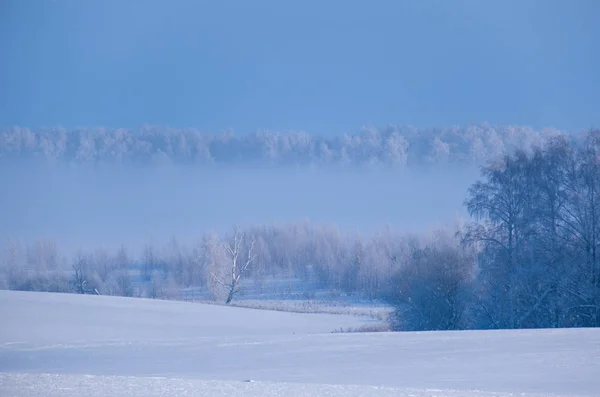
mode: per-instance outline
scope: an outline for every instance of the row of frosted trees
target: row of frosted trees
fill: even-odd
[[[91,163],[166,163],[203,165],[212,164],[333,165],[347,166],[374,165],[404,166],[453,162],[481,162],[518,147],[529,148],[552,136],[561,135],[559,131],[551,129],[535,130],[529,127],[517,126],[496,126],[481,124],[461,127],[419,128],[408,126],[389,126],[382,128],[364,128],[357,133],[326,137],[293,131],[286,132],[268,131],[236,135],[229,131],[218,133],[204,133],[192,128],[178,129],[145,125],[138,129],[85,128],[69,130],[63,128],[37,129],[33,130],[17,127],[0,129],[0,159],[31,159],[44,162]]]
[[[391,320],[394,328],[408,330],[600,326],[600,131],[591,131],[577,146],[559,136],[528,152],[520,151],[504,156],[482,168],[481,178],[466,193],[465,205],[472,218],[470,222],[430,233],[407,235],[385,230],[367,238],[343,233],[334,227],[306,223],[247,227],[236,249],[237,264],[250,264],[241,278],[245,283],[232,285],[236,293],[243,295],[244,289],[260,290],[268,280],[298,279],[308,291],[328,291],[365,298],[386,300],[396,308]],[[181,299],[184,291],[202,291],[206,299],[223,299],[228,295],[232,271],[232,241],[237,241],[234,234],[220,235],[208,233],[191,246],[172,241],[162,247],[147,245],[139,255],[131,255],[124,247],[113,254],[105,251],[81,252],[73,258],[63,258],[54,244],[42,241],[27,247],[12,240],[5,244],[1,265],[3,270],[0,282],[4,288],[73,292],[73,272],[83,276],[88,286],[104,294]]]
[[[76,268],[87,276],[87,285],[103,294],[131,296],[168,297],[179,296],[180,290],[191,289],[205,291],[210,299],[221,299],[223,291],[218,281],[227,279],[231,266],[231,256],[227,248],[234,239],[233,231],[224,236],[207,232],[195,244],[187,245],[173,240],[162,246],[146,245],[138,255],[133,255],[124,247],[114,253],[99,249],[91,252],[78,252],[72,258],[61,255],[56,244],[50,241],[40,241],[27,246],[14,239],[5,242],[1,262],[3,270],[0,280],[0,287],[14,289],[67,292],[74,288],[68,284]],[[409,245],[421,238],[401,236],[387,229],[367,239],[344,234],[337,227],[302,223],[244,228],[245,237],[239,248],[239,263],[245,263],[249,258],[249,248],[252,243],[252,262],[243,276],[247,288],[259,291],[269,289],[265,284],[271,279],[280,280],[295,279],[304,286],[304,292],[327,290],[341,294],[353,294],[372,299],[380,298],[399,262],[396,257],[404,245]]]

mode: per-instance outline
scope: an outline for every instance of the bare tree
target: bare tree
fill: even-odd
[[[73,282],[77,293],[81,294],[85,294],[87,281],[84,274],[84,259],[80,256],[72,266],[73,270]]]
[[[81,253],[79,253],[75,262],[72,266],[73,270],[73,281],[75,288],[76,292],[80,294],[94,294],[99,295],[98,289],[94,287],[90,287],[88,284],[86,268],[89,266],[90,258],[85,256]]]
[[[231,276],[230,281],[226,283],[213,273],[210,273],[216,281],[222,286],[227,289],[228,293],[225,303],[228,304],[232,301],[235,295],[239,290],[239,285],[241,277],[245,273],[255,260],[254,249],[255,241],[252,237],[248,244],[244,247],[244,243],[245,232],[239,230],[237,226],[234,226],[234,233],[232,238],[224,246],[231,264],[230,274]],[[244,249],[245,247],[247,251],[244,256]]]
[[[484,223],[473,223],[467,226],[466,232],[463,237],[463,242],[481,245],[482,253],[479,263],[480,277],[485,280],[487,301],[485,311],[494,314],[494,318],[501,319],[494,322],[502,328],[519,328],[520,313],[523,308],[522,297],[523,292],[515,281],[521,281],[535,261],[531,260],[532,251],[531,246],[535,232],[534,191],[532,187],[534,183],[530,159],[524,151],[518,151],[513,155],[506,155],[498,162],[482,168],[483,181],[478,181],[469,188],[469,196],[465,201],[468,212],[476,220]]]
[[[160,268],[160,256],[157,250],[154,246],[150,244],[146,244],[144,247],[142,257],[141,276],[143,280],[147,282],[151,281],[152,277],[152,273]]]
[[[17,239],[7,239],[3,245],[2,253],[0,256],[0,269],[5,275],[8,288],[14,288],[22,283],[24,268],[24,263],[25,259],[22,245]]]

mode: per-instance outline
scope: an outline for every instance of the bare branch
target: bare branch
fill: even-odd
[[[242,267],[240,273],[246,270],[254,261],[256,257],[256,256],[253,252],[253,251],[255,244],[255,240],[253,239],[250,244],[250,246],[248,252],[248,257],[245,263]]]
[[[225,288],[229,288],[229,286],[227,285],[212,272],[210,273],[214,280]]]

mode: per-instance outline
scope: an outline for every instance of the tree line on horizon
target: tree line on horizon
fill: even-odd
[[[481,167],[481,176],[466,193],[465,204],[471,219],[454,227],[425,233],[401,234],[388,229],[367,238],[346,233],[333,226],[302,223],[245,227],[243,240],[235,232],[226,234],[206,233],[190,247],[173,240],[164,246],[147,245],[139,255],[131,255],[125,247],[113,253],[102,250],[78,253],[74,258],[63,258],[52,241],[39,241],[32,245],[22,244],[15,240],[7,241],[1,257],[0,287],[10,289],[67,292],[77,292],[72,272],[102,294],[181,299],[183,291],[195,288],[206,292],[208,298],[215,300],[233,299],[232,293],[243,293],[242,284],[229,281],[242,278],[259,289],[270,278],[294,278],[302,281],[309,291],[323,290],[359,297],[386,301],[396,308],[389,321],[395,330],[502,329],[575,327],[600,327],[600,130],[590,130],[577,146],[563,135],[552,136],[541,145],[502,155]]]
[[[35,161],[83,164],[150,164],[233,165],[246,164],[269,165],[301,165],[382,166],[403,167],[446,163],[479,164],[518,149],[529,151],[552,137],[563,136],[574,141],[583,141],[583,134],[570,134],[551,128],[538,130],[525,126],[498,126],[482,123],[473,125],[430,128],[389,125],[381,128],[365,127],[356,133],[330,137],[314,135],[301,131],[259,131],[254,133],[238,134],[228,130],[218,133],[205,133],[193,128],[174,128],[144,125],[136,129],[114,128],[86,128],[66,129],[61,127],[32,129],[17,127],[0,129],[0,161],[29,159]]]

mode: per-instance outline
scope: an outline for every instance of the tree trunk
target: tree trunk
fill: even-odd
[[[229,305],[233,298],[235,293],[235,289],[236,285],[233,283],[232,283],[225,303]]]

